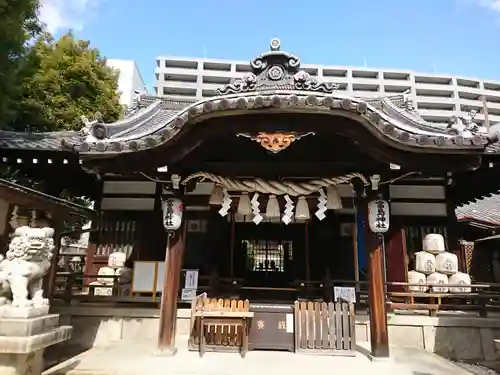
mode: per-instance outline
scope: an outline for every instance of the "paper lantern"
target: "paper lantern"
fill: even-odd
[[[163,223],[166,230],[170,231],[174,231],[179,229],[181,225],[182,221],[183,213],[183,205],[180,199],[176,198],[167,198],[162,203],[163,219]]]
[[[385,233],[389,230],[390,218],[389,205],[387,201],[378,199],[380,200],[373,200],[368,203],[368,218],[370,230],[375,233]]]

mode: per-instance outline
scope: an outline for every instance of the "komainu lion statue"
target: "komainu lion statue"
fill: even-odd
[[[16,307],[40,307],[48,304],[47,299],[43,298],[43,276],[47,273],[50,268],[53,255],[53,251],[55,247],[53,237],[55,231],[51,228],[32,228],[27,226],[23,226],[16,229],[14,233],[5,257],[0,256],[0,274],[1,292],[3,296],[0,300],[0,304],[11,303]]]

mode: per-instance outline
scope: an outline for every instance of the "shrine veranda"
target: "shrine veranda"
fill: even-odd
[[[408,94],[370,98],[353,98],[330,82],[301,71],[299,58],[280,50],[279,41],[272,40],[271,50],[251,60],[252,73],[219,89],[216,96],[198,101],[139,97],[124,119],[111,124],[86,120],[81,132],[31,133],[0,132],[0,156],[3,163],[14,166],[34,178],[43,178],[53,195],[65,189],[94,200],[94,209],[101,213],[100,220],[93,220],[89,246],[84,258],[83,275],[74,287],[56,289],[56,298],[99,298],[122,303],[160,303],[162,290],[168,298],[162,306],[163,347],[172,346],[177,308],[204,291],[211,298],[234,298],[255,303],[291,304],[300,300],[335,301],[334,291],[354,296],[357,308],[369,306],[373,355],[385,356],[388,350],[387,301],[408,305],[408,286],[408,273],[415,268],[415,253],[423,251],[423,240],[429,233],[443,236],[445,250],[457,259],[457,271],[468,273],[455,214],[455,207],[500,190],[497,124],[485,129],[460,120],[448,126],[437,126],[421,119]],[[167,231],[165,227],[165,202],[174,197],[182,203],[180,227],[171,233],[166,263]],[[127,268],[127,278],[115,272]]]

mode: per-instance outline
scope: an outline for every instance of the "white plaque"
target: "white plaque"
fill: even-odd
[[[294,331],[294,315],[292,314],[286,314],[286,333],[293,333]]]
[[[336,301],[341,300],[346,301],[350,303],[355,303],[356,301],[355,287],[334,287],[334,300]]]
[[[198,270],[186,270],[185,277],[185,284],[184,288],[188,289],[192,289],[196,290],[198,287]]]
[[[196,298],[196,289],[188,289],[184,288],[181,292],[181,300],[184,301],[190,301]]]

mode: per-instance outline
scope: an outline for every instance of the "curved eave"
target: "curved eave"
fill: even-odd
[[[101,157],[150,149],[164,145],[188,125],[199,123],[208,119],[226,116],[235,116],[262,112],[273,113],[298,113],[303,114],[318,113],[346,117],[357,121],[383,142],[395,148],[414,152],[455,153],[482,153],[488,141],[486,137],[478,135],[468,138],[446,134],[436,129],[428,129],[418,128],[391,117],[362,100],[341,95],[299,91],[275,91],[266,93],[252,92],[214,97],[197,102],[180,111],[164,122],[141,132],[139,128],[135,133],[130,133],[125,137],[114,137],[95,142],[84,142],[79,145],[75,145],[75,149],[82,155]]]

